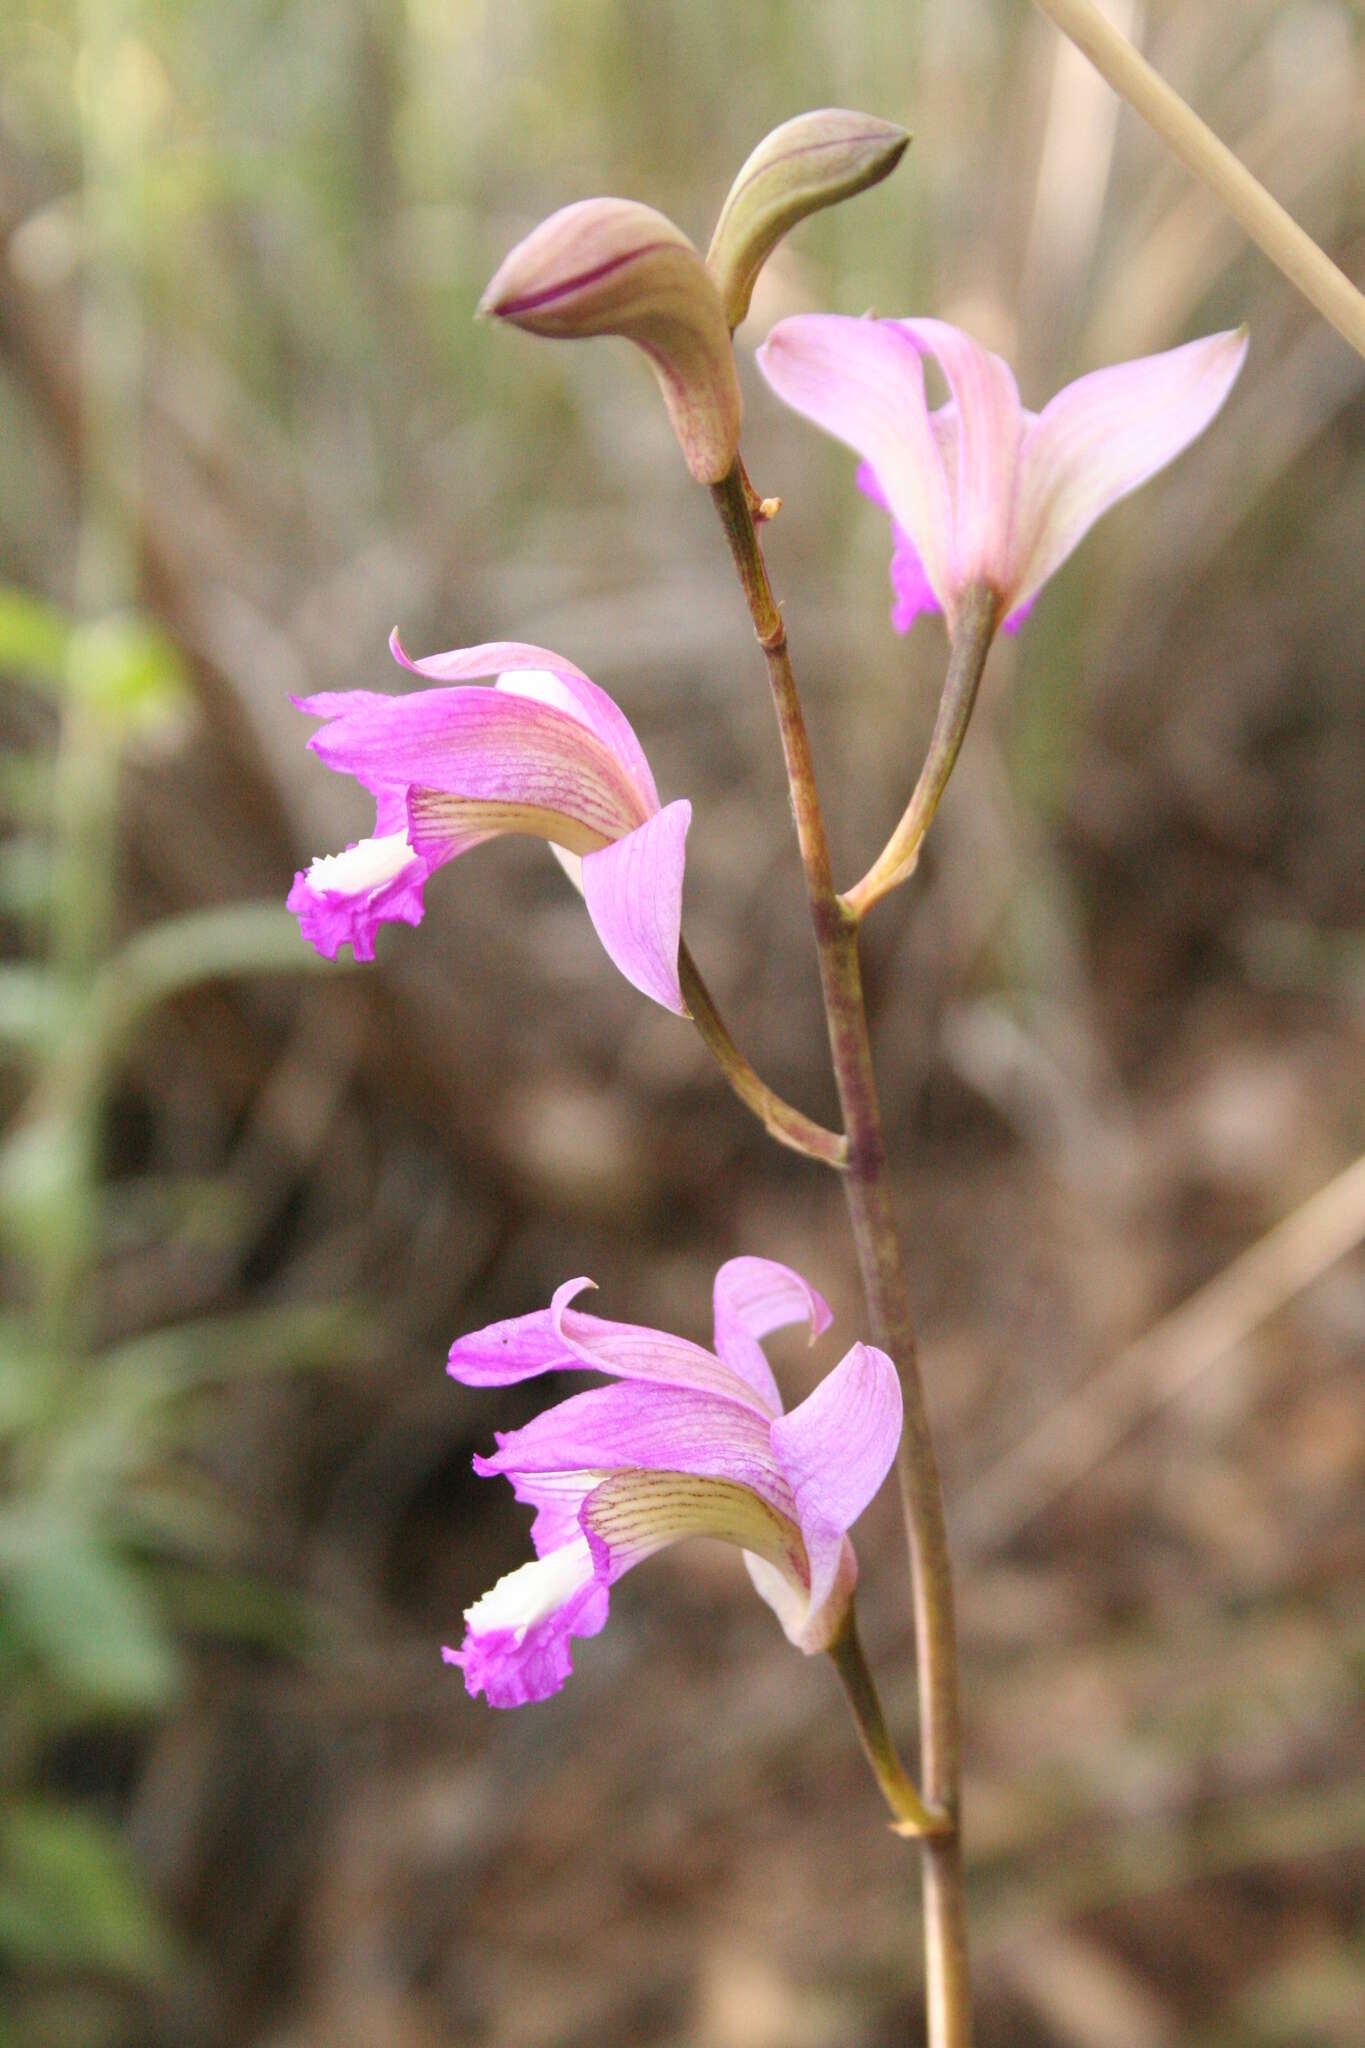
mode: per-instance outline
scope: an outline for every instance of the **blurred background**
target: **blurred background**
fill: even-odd
[[[1224,415],[1177,467],[1107,519],[991,664],[972,736],[920,873],[868,926],[873,1024],[960,1574],[972,1884],[984,2048],[1354,2048],[1365,2035],[1365,1474],[1362,1035],[1365,1031],[1365,371],[1022,0],[849,0],[809,7],[696,0],[10,0],[0,23],[0,2038],[7,2048],[568,2048],[577,2042],[853,2048],[920,2038],[914,1860],[887,1833],[827,1669],[792,1656],[730,1553],[692,1545],[632,1577],[558,1700],[496,1717],[439,1664],[465,1604],[527,1554],[524,1511],[470,1474],[470,1455],[555,1390],[456,1390],[442,1370],[456,1332],[541,1305],[567,1274],[594,1275],[603,1313],[707,1336],[712,1269],[740,1249],[795,1263],[837,1309],[820,1349],[776,1348],[796,1396],[860,1329],[839,1189],[751,1126],[687,1031],[616,977],[543,847],[503,841],[439,875],[421,931],[386,929],[373,969],[320,967],[281,907],[293,870],[371,827],[359,794],[314,761],[291,692],[390,685],[389,627],[417,651],[517,636],[561,649],[628,709],[668,797],[694,798],[687,929],[738,1038],[782,1092],[833,1115],[803,902],[765,685],[710,507],[678,460],[650,376],[623,345],[557,349],[471,322],[480,287],[517,237],[566,200],[612,190],[661,205],[704,245],[733,171],[766,129],[810,105],[866,107],[916,131],[892,183],[802,228],[768,265],[741,338],[750,472],[786,502],[767,544],[804,689],[842,881],[864,869],[906,799],[942,677],[941,630],[890,633],[886,521],[855,493],[852,461],[775,406],[748,358],[775,318],[810,307],[946,315],[1013,358],[1031,406],[1078,372],[1247,319],[1253,352]],[[1350,273],[1365,276],[1365,25],[1351,0],[1112,0],[1109,9]],[[862,1525],[864,1629],[906,1743],[915,1727],[900,1531],[887,1498]]]

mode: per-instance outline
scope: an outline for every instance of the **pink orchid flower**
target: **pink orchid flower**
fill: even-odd
[[[467,1386],[503,1385],[551,1371],[590,1369],[616,1381],[568,1398],[521,1429],[498,1435],[495,1455],[473,1460],[477,1473],[507,1476],[518,1499],[538,1510],[531,1531],[535,1560],[509,1573],[467,1611],[464,1645],[443,1655],[463,1669],[467,1691],[501,1708],[545,1698],[560,1689],[571,1671],[570,1638],[595,1635],[607,1620],[610,1586],[645,1557],[689,1536],[713,1536],[741,1547],[755,1588],[776,1613],[790,1641],[810,1655],[830,1647],[847,1614],[857,1566],[846,1532],[874,1496],[894,1457],[901,1430],[901,1391],[887,1354],[858,1342],[800,1405],[787,1415],[759,1340],[779,1327],[806,1321],[813,1337],[830,1325],[828,1305],[798,1274],[776,1262],[750,1257],[731,1260],[716,1274],[713,1351],[665,1332],[597,1319],[569,1306],[590,1281],[574,1279],[558,1289],[548,1310],[496,1323],[455,1343],[448,1370]]]
[[[962,593],[976,583],[995,591],[1007,629],[1018,625],[1040,590],[1106,510],[1170,462],[1207,426],[1223,404],[1246,356],[1246,330],[1219,333],[1164,353],[1093,372],[1064,388],[1038,415],[1024,409],[1008,364],[953,326],[933,319],[899,320],[810,315],[779,322],[757,354],[765,378],[780,398],[863,457],[857,481],[893,517],[893,625],[903,633],[923,611],[942,610],[951,632]],[[923,357],[935,357],[948,386],[949,400],[931,412],[926,399]]]
[[[412,661],[393,634],[390,648],[403,667],[448,686],[397,696],[365,691],[324,693],[297,700],[299,710],[327,721],[308,743],[330,768],[355,776],[377,801],[376,831],[339,854],[320,857],[295,878],[288,900],[306,939],[328,959],[349,942],[357,960],[373,960],[375,933],[381,921],[421,922],[425,881],[437,868],[491,837],[513,832],[548,840],[582,891],[590,918],[610,958],[632,984],[664,1006],[686,1015],[677,967],[689,802],[661,806],[653,778],[633,729],[613,700],[571,663],[541,647],[496,642]],[[497,676],[492,688],[472,680]]]

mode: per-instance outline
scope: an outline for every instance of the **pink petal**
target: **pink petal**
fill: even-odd
[[[573,664],[549,650],[524,643],[490,643],[413,660],[405,653],[396,629],[390,636],[390,649],[396,661],[411,672],[445,683],[469,682],[493,675],[499,677],[499,686],[515,694],[533,695],[570,713],[597,735],[627,770],[638,789],[648,813],[658,809],[657,791],[640,743],[624,714],[609,696]]]
[[[482,1476],[571,1471],[609,1472],[629,1467],[672,1471],[732,1481],[748,1487],[779,1513],[795,1519],[794,1497],[772,1453],[769,1419],[748,1405],[693,1390],[661,1385],[618,1383],[569,1397],[519,1430],[497,1434],[498,1450],[489,1458],[475,1456],[474,1469]]]
[[[826,1302],[797,1272],[777,1262],[747,1255],[727,1261],[717,1272],[713,1292],[715,1348],[720,1358],[755,1389],[774,1414],[781,1414],[781,1397],[759,1340],[777,1329],[801,1322],[809,1324],[812,1340],[829,1326],[833,1316]]]
[[[957,473],[953,497],[955,513],[953,580],[958,591],[979,580],[1000,591],[1007,587],[1016,467],[1024,421],[1016,380],[1006,363],[954,326],[931,318],[894,322],[916,347],[935,356],[948,382],[957,423]]]
[[[911,536],[933,591],[946,610],[954,598],[951,494],[929,418],[920,358],[912,342],[892,322],[808,314],[780,322],[757,353],[759,366],[772,389],[790,406],[854,449],[873,468],[895,517]]]
[[[772,1448],[793,1493],[811,1564],[811,1610],[817,1613],[837,1581],[844,1535],[877,1492],[894,1458],[902,1427],[901,1389],[892,1361],[882,1350],[858,1343],[797,1408],[772,1424]]]
[[[913,541],[903,527],[892,518],[893,552],[890,568],[893,599],[891,622],[896,633],[905,634],[920,615],[941,612],[941,605],[931,586]],[[890,508],[869,463],[860,463],[856,475],[857,487],[889,513]]]
[[[544,1556],[568,1543],[581,1533],[580,1514],[584,1501],[598,1482],[598,1475],[592,1472],[572,1471],[530,1474],[515,1473],[508,1475],[516,1501],[536,1508],[536,1514],[531,1529],[532,1544],[537,1556]]]
[[[556,1309],[596,1283],[585,1277],[564,1283],[554,1296],[555,1307],[496,1322],[458,1338],[449,1351],[447,1372],[470,1387],[511,1384],[551,1371],[579,1368],[585,1362],[560,1333]],[[596,1320],[577,1316],[574,1321]]]
[[[1245,329],[1217,334],[1160,354],[1091,373],[1063,389],[1026,430],[1020,460],[1010,601],[1016,611],[1030,600],[1106,510],[1166,465],[1203,431],[1222,406],[1244,361],[1247,345]]]
[[[461,1338],[451,1348],[447,1366],[452,1376],[470,1386],[506,1385],[551,1371],[590,1369],[624,1379],[695,1389],[757,1408],[751,1387],[726,1364],[702,1348],[668,1332],[600,1319],[569,1308],[574,1297],[593,1283],[576,1278],[557,1289],[549,1309],[495,1323]]]
[[[375,698],[373,693],[355,693],[361,702],[342,706],[308,744],[329,767],[367,782],[405,785],[485,804],[506,804],[568,815],[589,832],[608,840],[635,829],[648,814],[642,797],[616,756],[581,721],[558,708],[494,690],[473,686],[421,691],[405,697]]]
[[[691,818],[691,804],[679,799],[616,842],[586,855],[582,863],[582,886],[588,914],[610,958],[632,985],[678,1015],[689,1015],[679,982],[678,967],[686,838]]]

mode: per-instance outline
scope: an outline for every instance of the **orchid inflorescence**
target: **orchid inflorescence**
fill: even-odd
[[[611,1586],[638,1561],[691,1535],[717,1536],[742,1550],[754,1585],[797,1648],[831,1653],[896,1825],[926,1838],[926,1931],[932,2040],[965,2043],[966,1988],[958,1810],[957,1676],[946,1537],[889,1188],[858,964],[858,926],[876,899],[909,876],[961,746],[991,641],[1021,624],[1043,588],[1103,512],[1177,456],[1218,413],[1245,358],[1245,333],[1223,333],[1081,377],[1033,414],[1002,359],[946,321],[807,315],[781,320],[757,355],[771,390],[859,455],[858,486],[892,517],[894,628],[935,610],[945,617],[951,650],[938,721],[904,817],[859,885],[836,895],[800,705],[757,531],[775,507],[754,493],[738,457],[742,410],[731,339],[771,248],[804,215],[878,183],[904,154],[906,131],[863,115],[827,110],[789,122],[759,145],[736,178],[705,259],[672,221],[635,201],[584,200],[548,218],[510,253],[482,299],[480,312],[547,338],[625,337],[646,355],[690,473],[711,489],[764,654],[786,758],[845,1129],[831,1134],[771,1094],[734,1048],[681,940],[687,801],[662,802],[635,732],[612,698],[571,662],[538,646],[499,642],[412,660],[393,636],[394,658],[430,686],[401,696],[358,690],[300,698],[299,709],[322,722],[309,744],[329,767],[355,777],[376,800],[375,833],[297,875],[288,903],[319,953],[372,959],[380,923],[421,921],[425,884],[437,868],[499,834],[545,839],[571,876],[610,959],[640,992],[696,1023],[740,1096],[780,1138],[843,1173],[875,1344],[857,1343],[797,1406],[785,1412],[760,1340],[787,1323],[823,1332],[831,1311],[799,1274],[767,1258],[732,1258],[716,1275],[712,1349],[658,1330],[602,1320],[573,1305],[588,1281],[567,1281],[547,1309],[493,1324],[455,1343],[448,1369],[464,1385],[499,1386],[546,1373],[591,1371],[608,1382],[564,1399],[474,1461],[534,1509],[533,1557],[466,1610],[464,1642],[444,1653],[472,1694],[511,1708],[556,1692],[571,1671],[571,1641],[605,1625]],[[918,1790],[896,1758],[853,1627],[854,1556],[847,1533],[896,1460],[912,1544],[925,1765]],[[924,363],[936,363],[948,395],[931,410]]]

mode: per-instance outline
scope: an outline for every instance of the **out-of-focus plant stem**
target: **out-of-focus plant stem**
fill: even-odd
[[[842,1168],[848,1156],[845,1137],[825,1128],[785,1101],[766,1084],[735,1045],[685,941],[679,947],[679,973],[682,990],[698,1032],[736,1096],[753,1112],[777,1141],[827,1165]]]
[[[924,1805],[943,1816],[943,1831],[923,1837],[924,1914],[930,2048],[970,2048],[971,2018],[960,1829],[960,1710],[953,1594],[942,1502],[891,1194],[861,981],[857,924],[835,891],[828,844],[803,715],[788,652],[784,623],[772,594],[751,505],[752,494],[739,461],[712,493],[765,660],[784,753],[815,938],[834,1070],[848,1144],[844,1183],[873,1335],[898,1366],[906,1416],[896,1465],[911,1554],[921,1726],[921,1788]]]
[[[135,260],[140,240],[141,135],[139,118],[111,80],[127,28],[124,0],[85,0],[80,15],[83,66],[81,206],[85,263],[81,291],[81,506],[76,578],[78,607],[89,618],[130,599],[135,575],[134,551],[122,500],[137,466],[137,396],[142,364],[142,320]],[[101,708],[88,692],[81,635],[72,638],[53,790],[53,883],[50,932],[50,960],[76,1012],[106,950],[112,925],[119,747]],[[68,1039],[52,1051],[44,1090],[57,1106],[52,1143],[65,1145],[68,1201],[62,1225],[41,1245],[36,1262],[43,1326],[53,1357],[77,1372],[90,1312],[88,1275],[95,1253],[99,1090],[72,1083],[68,1068],[85,1066]]]
[[[1141,115],[1177,157],[1205,183],[1281,273],[1361,355],[1365,357],[1365,296],[1246,168],[1241,161],[1163,79],[1091,0],[1035,0],[1035,4],[1085,55],[1117,93]]]

